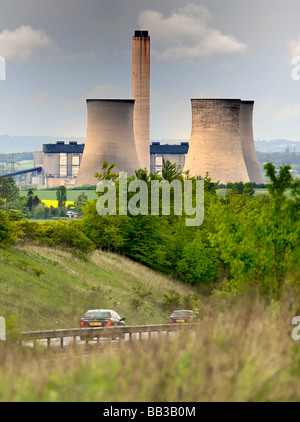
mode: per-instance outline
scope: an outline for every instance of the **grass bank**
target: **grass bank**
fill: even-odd
[[[97,251],[87,259],[77,257],[66,251],[60,249],[26,245],[15,247],[8,251],[0,251],[0,314],[13,321],[16,328],[22,331],[44,329],[67,328],[78,327],[79,319],[86,310],[96,308],[114,308],[122,317],[126,317],[127,325],[138,324],[167,323],[170,311],[164,305],[167,299],[171,304],[180,298],[182,306],[188,306],[187,299],[192,289],[180,283],[121,256],[112,253]]]

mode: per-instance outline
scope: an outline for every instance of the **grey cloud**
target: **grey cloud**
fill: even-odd
[[[59,51],[59,49],[48,35],[42,29],[34,29],[29,25],[23,25],[13,30],[3,30],[0,34],[0,55],[4,57],[8,61],[19,63],[21,62],[25,62],[31,59],[38,50],[49,49]]]
[[[191,4],[174,12],[168,17],[164,17],[163,14],[152,10],[146,10],[141,12],[139,18],[139,23],[142,27],[150,30],[153,43],[154,44],[153,53],[154,58],[158,60],[169,61],[185,61],[189,62],[217,55],[225,55],[246,53],[247,45],[239,41],[234,36],[222,34],[218,29],[212,28],[209,24],[210,14],[207,7]]]

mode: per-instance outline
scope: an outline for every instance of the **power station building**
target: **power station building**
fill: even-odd
[[[42,151],[34,151],[34,167],[42,166],[42,171],[31,179],[31,183],[39,185],[43,185],[47,188],[56,187],[61,185],[72,186],[75,184],[77,175],[79,171],[84,148],[84,144],[79,144],[73,140],[67,144],[63,141],[57,141],[56,144],[44,144]]]
[[[179,165],[183,170],[185,162],[185,158],[189,148],[189,142],[182,142],[179,144],[172,144],[174,145],[166,144],[162,144],[159,142],[153,142],[150,146],[150,172],[153,173],[158,172],[161,174],[163,164],[163,160],[169,160],[171,163]]]
[[[175,145],[168,145],[154,142],[150,146],[150,39],[148,31],[136,30],[132,39],[132,99],[87,99],[87,128],[85,144],[78,145],[74,142],[67,145],[62,142],[43,145],[43,151],[34,153],[34,167],[41,166],[44,170],[31,182],[51,187],[62,185],[84,186],[96,184],[95,172],[101,173],[103,161],[115,164],[115,173],[126,171],[129,176],[134,175],[136,170],[145,168],[152,173],[161,172],[164,159],[181,166],[184,171],[189,171],[191,176],[204,176],[208,172],[213,181],[223,184],[230,182],[247,182],[264,183],[256,155],[252,126],[254,101],[246,101],[238,99],[191,99],[192,124],[190,141]]]

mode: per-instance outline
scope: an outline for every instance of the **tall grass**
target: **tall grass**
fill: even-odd
[[[0,347],[0,401],[67,401],[148,402],[255,401],[300,401],[300,343],[292,339],[291,334],[292,329],[291,320],[297,310],[293,298],[287,298],[280,304],[264,305],[257,300],[249,297],[230,304],[211,301],[202,308],[200,324],[195,331],[179,334],[173,337],[121,343],[120,348],[100,354],[97,347],[87,356],[72,350],[59,358],[37,353],[20,351],[16,348]]]

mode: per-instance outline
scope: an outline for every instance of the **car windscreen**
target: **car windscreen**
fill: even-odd
[[[110,318],[111,316],[110,312],[106,311],[89,311],[85,313],[83,318],[92,319],[103,319]]]
[[[172,313],[172,317],[188,317],[192,316],[193,311],[186,311],[183,310],[179,311],[175,311]]]

